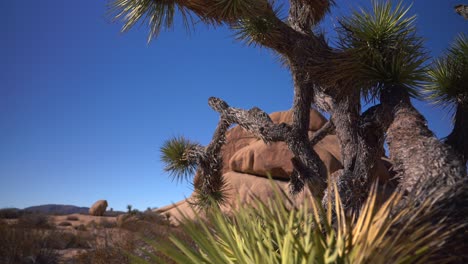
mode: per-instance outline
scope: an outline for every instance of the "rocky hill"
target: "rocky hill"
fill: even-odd
[[[46,205],[42,205],[29,207],[22,209],[26,212],[35,212],[47,214],[54,214],[58,215],[71,214],[80,213],[87,214],[89,210],[89,207],[80,207],[72,205],[49,204],[48,204]]]

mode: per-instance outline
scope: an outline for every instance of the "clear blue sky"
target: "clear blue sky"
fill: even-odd
[[[190,184],[175,184],[163,171],[158,150],[164,140],[175,135],[183,135],[207,145],[219,118],[207,105],[207,97],[213,96],[221,97],[234,106],[246,108],[257,106],[268,112],[289,109],[292,101],[292,84],[288,71],[280,66],[276,59],[268,50],[243,46],[233,40],[231,32],[225,28],[212,29],[200,24],[190,36],[180,26],[163,34],[147,46],[145,26],[125,34],[118,33],[121,25],[111,23],[106,15],[106,2],[93,0],[68,1],[60,0],[17,0],[0,2],[1,11],[0,72],[0,207],[24,207],[48,203],[71,204],[88,207],[97,199],[108,199],[111,208],[123,210],[128,203],[139,209],[164,206],[191,194]],[[435,56],[445,49],[458,33],[468,31],[468,22],[453,12],[453,5],[467,1],[414,0],[412,12],[418,15],[419,33],[427,39],[427,46]],[[452,127],[445,111],[418,102],[417,106],[427,118],[430,126],[439,137],[446,136]],[[369,1],[341,1],[322,26],[331,35],[337,16],[347,13],[352,3]]]

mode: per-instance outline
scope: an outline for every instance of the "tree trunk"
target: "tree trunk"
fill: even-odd
[[[291,71],[293,76],[294,86],[293,117],[292,128],[290,136],[286,139],[286,143],[295,156],[292,161],[295,169],[291,176],[291,192],[296,193],[302,190],[306,183],[316,197],[322,197],[323,193],[326,188],[325,179],[317,180],[313,179],[320,179],[325,169],[323,163],[317,154],[310,146],[308,136],[308,130],[310,119],[310,110],[313,98],[313,85],[307,73],[302,71],[301,67],[293,63],[290,63]]]
[[[290,184],[291,192],[300,192],[306,183],[316,196],[321,197],[326,187],[326,180],[320,175],[323,175],[324,166],[318,155],[310,148],[310,144],[308,138],[308,128],[310,116],[310,104],[311,96],[306,89],[297,88],[298,92],[295,97],[293,112],[293,124],[290,126],[283,123],[278,125],[274,124],[267,114],[258,108],[253,108],[248,111],[236,108],[230,107],[227,103],[220,99],[212,97],[209,100],[209,105],[216,111],[221,114],[221,118],[226,120],[231,124],[236,123],[240,126],[253,134],[267,143],[282,141],[286,142],[291,151],[294,155],[292,162],[295,168]]]
[[[349,212],[359,212],[368,195],[370,186],[373,181],[376,174],[377,164],[384,155],[383,146],[383,132],[378,121],[380,107],[372,107],[360,116],[360,97],[358,88],[354,93],[350,93],[333,105],[332,114],[332,120],[336,127],[336,134],[340,141],[344,169],[335,173],[332,177],[336,182],[344,208]]]
[[[389,117],[383,125],[386,130],[390,154],[390,158],[394,161],[394,169],[400,179],[400,186],[403,191],[410,192],[424,182],[434,182],[434,188],[451,185],[457,182],[465,176],[465,166],[452,149],[438,140],[428,128],[425,118],[412,106],[408,92],[404,87],[394,86],[382,92],[381,99],[384,115]],[[418,199],[424,200],[424,192]]]
[[[446,143],[452,147],[461,157],[465,165],[468,160],[468,97],[464,102],[462,101],[458,103],[456,107],[456,111],[454,121],[454,127],[451,133],[447,138]]]
[[[221,116],[220,120],[215,131],[211,141],[206,148],[200,147],[190,149],[186,151],[186,157],[189,159],[195,160],[198,166],[196,179],[194,183],[195,189],[195,206],[204,209],[211,207],[213,205],[222,204],[225,200],[225,194],[226,183],[222,174],[223,164],[221,149],[225,142],[225,135],[231,124],[225,117]]]

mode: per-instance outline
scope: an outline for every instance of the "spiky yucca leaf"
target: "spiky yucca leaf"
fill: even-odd
[[[434,207],[432,202],[426,202],[422,204],[410,203],[404,208],[396,209],[401,200],[401,196],[395,192],[384,204],[377,203],[377,188],[373,187],[368,199],[359,216],[347,216],[341,204],[339,193],[335,191],[334,210],[336,217],[331,217],[331,206],[323,208],[320,201],[313,199],[307,200],[301,207],[292,209],[284,204],[286,198],[277,191],[277,195],[266,203],[258,200],[249,205],[243,205],[240,210],[229,216],[223,214],[219,208],[214,208],[204,220],[194,221],[186,219],[182,226],[196,244],[189,244],[172,237],[172,245],[164,244],[155,245],[155,249],[159,250],[178,263],[305,263],[431,263],[447,263],[451,257],[432,259],[462,224],[453,226],[446,226],[442,219],[433,219],[440,208]]]
[[[252,18],[269,11],[270,6],[267,0],[203,0],[187,1],[165,0],[109,0],[108,9],[110,16],[117,21],[123,21],[122,32],[127,31],[138,23],[148,23],[149,29],[148,42],[157,37],[161,30],[173,28],[175,16],[179,14],[186,29],[189,30],[195,25],[193,17],[195,16],[203,22],[212,25],[219,25],[223,23],[236,23],[239,19]]]
[[[361,9],[353,12],[351,16],[344,18],[340,21],[339,35],[341,47],[348,52],[352,60],[347,66],[354,75],[354,79],[363,89],[363,94],[368,98],[376,98],[384,88],[394,85],[401,85],[406,87],[412,96],[418,96],[418,92],[415,88],[425,80],[425,69],[423,65],[427,58],[426,52],[423,48],[423,40],[416,35],[415,16],[407,16],[410,7],[405,8],[400,1],[393,9],[391,1],[384,1],[374,0],[372,4],[372,11]]]
[[[218,207],[226,202],[228,198],[227,196],[228,186],[225,178],[221,175],[215,178],[209,175],[205,175],[203,180],[207,182],[198,187],[194,188],[193,201],[192,199],[191,205],[195,208],[203,210],[207,210],[214,207]]]
[[[199,146],[198,144],[191,141],[181,136],[179,137],[174,137],[165,141],[160,149],[161,153],[161,161],[165,164],[164,171],[169,172],[172,177],[177,180],[185,180],[194,175],[196,171],[197,165],[196,160],[189,157],[187,155],[188,152]]]
[[[234,22],[239,19],[247,17],[254,17],[264,10],[264,7],[268,5],[268,0],[215,0],[216,4],[212,7],[214,8],[209,12],[214,13],[221,19],[228,22]]]
[[[458,103],[463,103],[468,104],[468,38],[465,34],[460,34],[452,45],[447,51],[445,55],[434,62],[428,72],[431,81],[425,85],[424,89],[426,93],[426,98],[438,105],[451,108]]]
[[[148,43],[155,37],[157,37],[161,30],[172,28],[177,9],[181,15],[185,27],[189,30],[193,23],[192,17],[189,12],[185,7],[178,4],[177,1],[169,0],[111,0],[108,4],[108,9],[111,16],[116,20],[120,20],[124,22],[122,29],[123,32],[127,31],[133,27],[139,22],[148,24],[150,30],[148,36]]]
[[[275,30],[275,24],[279,17],[280,20],[280,13],[282,9],[282,5],[276,5],[276,7],[274,3],[266,3],[270,6],[268,9],[273,11],[271,13],[267,13],[260,16],[259,14],[256,15],[246,16],[239,19],[234,23],[231,24],[231,28],[235,31],[235,39],[244,43],[249,46],[252,45],[256,45],[266,39],[270,39],[269,35],[274,34],[278,34]]]

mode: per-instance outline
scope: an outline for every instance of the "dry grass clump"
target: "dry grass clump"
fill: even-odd
[[[84,252],[80,254],[75,258],[74,263],[81,264],[99,264],[116,263],[123,264],[130,263],[129,253],[136,249],[135,239],[135,235],[125,232],[124,233],[120,232],[118,233],[110,231],[105,231],[95,235],[91,250]]]
[[[81,231],[87,231],[87,227],[83,224],[79,224],[81,225],[78,225],[74,227],[76,229],[74,230]]]
[[[3,208],[5,209],[0,209],[0,219],[16,219],[23,215],[23,211],[22,213],[21,210],[20,210],[16,208]]]
[[[64,227],[71,226],[73,225],[69,222],[65,221],[64,221],[62,222],[61,222],[57,225],[60,226]]]
[[[30,214],[24,214],[19,218],[18,219],[16,226],[19,227],[23,228],[40,229],[52,229],[53,225],[49,222],[48,216],[47,216],[43,214],[36,213],[32,213]]]
[[[122,264],[131,263],[129,257],[120,248],[116,247],[100,247],[95,249],[78,255],[76,259],[75,258],[75,263],[80,264],[102,264],[117,263]]]
[[[116,223],[111,221],[109,221],[105,219],[104,219],[99,222],[98,226],[102,228],[114,228],[116,227]]]
[[[52,248],[53,241],[51,236],[49,234],[51,230],[32,229],[13,226],[10,226],[2,222],[0,225],[0,263],[11,264],[34,263],[53,264],[58,262],[58,255]]]
[[[134,250],[128,251],[132,263],[139,263],[140,259],[147,261],[151,261],[151,263],[174,263],[172,260],[160,252],[156,251],[153,243],[169,243],[169,237],[172,235],[188,243],[192,243],[191,238],[179,227],[172,226],[165,216],[148,210],[148,211],[138,213],[133,215],[129,214],[120,217],[123,218],[118,222],[120,230],[125,230],[134,234],[134,241],[135,245]]]
[[[77,221],[80,219],[76,216],[74,215],[70,215],[66,217],[66,220],[71,221]]]

